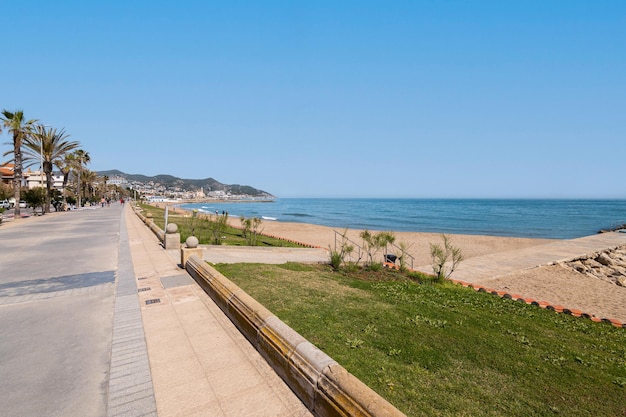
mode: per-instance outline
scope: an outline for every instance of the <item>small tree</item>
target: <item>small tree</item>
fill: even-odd
[[[242,216],[240,220],[242,226],[243,236],[249,246],[256,246],[257,239],[258,235],[263,231],[258,229],[261,226],[262,220],[256,217],[246,218]]]
[[[33,210],[35,210],[39,207],[41,208],[41,212],[43,215],[44,206],[46,199],[46,195],[47,193],[45,188],[41,187],[37,187],[32,189],[29,189],[22,193],[23,199],[29,206],[33,207]]]
[[[198,216],[198,210],[193,208],[190,223],[190,234],[191,236],[195,236],[195,227]]]
[[[215,215],[210,217],[212,217],[209,222],[209,230],[212,236],[212,240],[213,244],[218,245],[222,245],[222,237],[224,233],[228,226],[228,214],[226,213],[222,215]]]
[[[400,255],[398,256],[399,266],[400,271],[404,272],[407,271],[407,259],[408,251],[411,245],[410,245],[405,242],[400,242],[398,243],[398,247],[400,250]]]
[[[0,182],[0,200],[7,200],[11,197],[12,193],[12,188],[7,184]]]
[[[55,189],[52,189],[51,196],[51,203],[53,207],[54,207],[56,212],[62,211],[64,205],[63,196],[61,192]]]
[[[334,271],[338,271],[345,262],[345,257],[350,255],[354,250],[354,246],[349,243],[347,236],[348,229],[346,228],[341,235],[341,240],[339,246],[339,248],[335,247],[334,249],[329,246],[330,260],[330,264]]]
[[[461,250],[459,247],[453,246],[448,236],[442,233],[443,247],[441,245],[430,243],[430,251],[432,262],[433,272],[435,273],[438,282],[442,282],[447,279],[448,279],[464,258]]]
[[[363,240],[363,247],[368,255],[368,265],[371,269],[375,265],[382,265],[377,263],[374,263],[374,259],[380,250],[395,241],[395,235],[391,232],[380,232],[376,234],[371,234],[368,230],[364,230],[360,235]]]

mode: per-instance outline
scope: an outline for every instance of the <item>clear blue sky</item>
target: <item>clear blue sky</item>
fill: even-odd
[[[3,2],[0,25],[3,43],[0,70],[0,109],[23,109],[26,116],[65,130],[92,156],[91,170],[119,169],[125,172],[150,175],[166,174],[195,179],[212,177],[224,183],[250,185],[281,197],[556,197],[626,198],[626,0],[423,1],[48,1],[22,1]],[[2,151],[9,150],[7,132],[2,134]]]

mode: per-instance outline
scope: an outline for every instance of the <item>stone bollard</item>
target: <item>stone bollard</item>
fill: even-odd
[[[178,226],[174,223],[168,223],[166,229],[163,243],[165,249],[172,249],[176,250],[180,249],[180,233],[178,233]]]
[[[202,259],[203,257],[203,250],[200,246],[198,248],[199,242],[196,236],[191,236],[186,239],[184,247],[181,247],[181,265],[183,269],[185,268],[188,258],[193,255],[196,255]]]

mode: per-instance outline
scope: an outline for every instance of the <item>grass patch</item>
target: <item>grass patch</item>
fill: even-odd
[[[409,416],[599,416],[624,416],[626,411],[626,330],[554,312],[451,284],[418,283],[392,271],[341,274],[332,272],[329,266],[289,264],[280,265],[240,264],[216,265],[219,270],[293,328]]]
[[[214,244],[212,237],[214,237],[210,227],[211,220],[209,216],[200,215],[193,219],[190,212],[183,215],[175,213],[168,212],[168,223],[175,223],[181,236],[182,243],[193,233],[198,239],[200,244]],[[221,234],[221,244],[237,246],[249,246],[248,241],[244,238],[242,229],[227,226]],[[292,242],[261,235],[258,235],[256,242],[256,246],[276,247],[302,247],[302,246]],[[148,213],[152,214],[154,223],[162,229],[165,227],[165,209],[146,204],[141,204],[142,214],[146,215]]]

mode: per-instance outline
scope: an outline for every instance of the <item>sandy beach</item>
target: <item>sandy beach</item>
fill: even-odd
[[[577,271],[564,265],[554,265],[537,267],[510,273],[504,276],[487,278],[473,281],[473,283],[492,289],[520,295],[524,297],[581,311],[596,317],[614,319],[626,324],[626,287],[611,283]],[[550,244],[559,240],[475,235],[449,234],[452,244],[462,249],[465,260],[501,252],[518,251],[525,248]],[[334,248],[340,241],[340,235],[345,230],[305,223],[296,223],[272,221],[264,221],[261,226],[262,233],[327,249]],[[431,265],[430,243],[442,243],[441,234],[435,233],[407,232],[394,232],[396,245],[403,241],[409,248],[408,253],[414,257],[413,267],[425,270]],[[355,243],[361,243],[360,234],[363,230],[349,229],[346,236]],[[233,226],[240,227],[239,220],[234,218],[229,220]],[[626,269],[626,260],[621,263],[620,267]],[[452,278],[463,279],[452,274]]]
[[[616,285],[576,271],[561,265],[550,265],[517,272],[494,279],[486,279],[476,283],[496,290],[500,290],[556,305],[578,310],[602,318],[611,318],[626,323],[626,287]],[[466,259],[502,252],[519,250],[528,247],[548,244],[556,240],[472,235],[449,234],[452,243],[461,248]],[[343,234],[341,229],[309,224],[266,221],[262,225],[263,233],[276,236],[325,248],[334,248],[336,236],[335,230]],[[394,232],[396,243],[405,242],[409,247],[408,253],[414,257],[415,266],[430,265],[430,243],[441,243],[441,235],[436,233]],[[355,242],[361,242],[359,235],[361,231],[349,229],[348,237]]]

